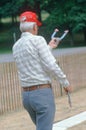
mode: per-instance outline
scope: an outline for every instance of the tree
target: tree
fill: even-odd
[[[2,17],[12,17],[12,22],[14,23],[15,20],[19,9],[20,8],[19,4],[20,6],[19,1],[15,0],[3,0],[3,1],[0,6],[1,13],[0,13]]]
[[[86,40],[86,0],[71,0],[73,1],[69,0],[58,0],[57,2],[54,0],[55,4],[56,3],[55,5],[53,2],[52,6],[53,4],[53,11],[52,9],[51,14],[47,21],[48,21],[49,24],[50,22],[50,29],[53,25],[54,26],[58,25],[56,26],[60,28],[63,27],[65,27],[66,30],[66,28],[69,29],[69,32],[71,36],[71,45],[75,44],[74,43],[73,34],[73,32],[83,30],[85,38]],[[49,5],[47,3],[47,7],[51,4],[49,2]],[[53,1],[51,0],[50,0],[52,4]]]
[[[72,21],[71,25],[73,28],[73,30],[74,32],[83,31],[85,40],[86,43],[86,1],[84,0],[77,0],[75,5],[76,6],[72,7],[72,9],[69,14],[70,21]],[[71,16],[73,17],[70,17]]]
[[[2,0],[4,1],[0,3],[0,18],[5,17],[9,17],[7,16],[12,17],[12,22],[13,24],[16,20],[16,16],[19,15],[21,14],[19,13],[23,13],[21,12],[25,11],[29,10],[28,11],[30,10],[31,12],[31,10],[37,13],[39,17],[40,21],[41,19],[41,9],[40,4],[41,4],[40,0]]]
[[[3,8],[5,4],[6,3],[10,1],[11,0],[2,0],[4,1],[0,1],[0,21],[1,23],[1,19],[3,16],[4,12],[5,12]]]
[[[53,4],[53,9],[50,16],[48,20],[50,24],[50,25],[49,29],[51,27],[55,28],[53,27],[58,27],[60,30],[69,29],[69,32],[71,36],[71,45],[73,45],[74,41],[73,39],[72,28],[70,25],[71,22],[69,18],[69,12],[74,5],[75,4],[75,0],[73,0],[71,3],[71,0],[60,0],[56,2],[55,0],[54,0],[55,4]]]
[[[57,0],[39,0],[4,0],[0,2],[0,18],[10,16],[8,17],[12,17],[12,22],[14,23],[16,20],[16,16],[23,12],[23,11],[30,10],[31,10],[37,13],[39,17],[40,21],[41,19],[41,12],[42,10],[46,10],[49,14],[50,12],[50,16],[47,21],[50,25],[50,29],[51,28],[55,26],[62,27],[62,28],[64,27],[70,30],[71,39],[71,44],[73,44],[73,32],[77,31],[81,31],[80,30],[84,32],[85,40],[86,38],[86,0]]]

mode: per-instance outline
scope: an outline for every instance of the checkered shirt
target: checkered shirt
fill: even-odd
[[[21,85],[23,87],[36,85],[43,84],[51,83],[51,75],[52,75],[57,78],[57,79],[63,87],[65,86],[69,86],[69,83],[67,79],[66,80],[66,75],[62,72],[61,68],[56,64],[56,60],[52,54],[52,53],[47,44],[45,39],[41,36],[32,35],[32,34],[28,32],[24,32],[23,34],[22,32],[21,38],[14,44],[13,49],[13,54],[15,61],[17,65],[18,71],[19,76]]]

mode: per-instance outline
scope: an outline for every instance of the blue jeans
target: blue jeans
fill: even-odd
[[[36,126],[36,130],[52,130],[53,123],[55,114],[55,106],[53,93],[51,88],[42,88],[44,89],[39,89],[31,91],[22,92],[23,103],[24,107],[28,112],[32,120]]]

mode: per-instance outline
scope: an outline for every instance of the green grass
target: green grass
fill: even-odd
[[[2,27],[0,31],[0,53],[4,53],[13,51],[12,50],[12,47],[14,43],[13,33],[16,33],[16,38],[17,40],[20,36],[19,24],[12,25],[11,23],[2,23],[4,24],[0,27]],[[85,41],[84,43],[84,38],[82,33],[76,33],[78,34],[74,34],[74,45],[71,45],[71,36],[70,38],[69,34],[63,39],[65,40],[62,40],[61,44],[59,44],[58,48],[62,48],[73,47],[82,46],[86,46]],[[45,22],[42,27],[39,28],[39,34],[45,37],[45,38],[48,43],[51,39],[51,35],[53,31],[54,30],[49,30],[48,31],[47,26]],[[58,34],[58,36],[61,36],[61,34]],[[45,16],[48,17],[48,14]]]

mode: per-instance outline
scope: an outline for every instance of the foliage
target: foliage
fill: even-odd
[[[76,32],[83,31],[83,33],[86,39],[86,0],[2,0],[0,2],[0,21],[1,23],[1,18],[6,17],[11,17],[13,21],[14,17],[16,19],[17,16],[21,14],[20,13],[24,11],[29,10],[35,11],[38,15],[41,21],[41,14],[42,10],[44,10],[50,14],[48,18],[44,21],[43,20],[43,25],[39,31],[40,31],[40,34],[44,33],[43,34],[45,37],[46,38],[50,40],[50,36],[54,29],[57,27],[61,32],[62,33],[64,29],[69,29],[72,37],[72,33],[74,34]],[[13,25],[15,25],[14,22]],[[59,33],[58,35],[60,35]]]
[[[73,30],[74,31],[84,30],[83,29],[85,26],[86,28],[86,0],[57,0],[59,1],[55,0],[40,0],[42,1],[38,0],[4,0],[0,2],[0,17],[6,17],[8,16],[15,17],[21,13],[22,11],[27,10],[33,10],[37,12],[40,18],[41,21],[41,10],[45,10],[50,13],[50,18],[48,20],[51,27],[54,25],[55,26],[60,26],[65,25],[65,28],[69,28]],[[39,6],[36,5],[40,4],[39,5]]]
[[[48,18],[46,22],[48,26],[46,27],[49,28],[51,29],[51,30],[56,27],[60,29],[60,30],[69,29],[71,37],[72,37],[72,42],[73,40],[73,38],[72,33],[74,32],[83,31],[85,38],[86,40],[86,4],[85,0],[63,0],[59,1],[56,5],[56,9],[55,7],[51,13],[50,17]],[[46,29],[48,30],[50,29]]]
[[[73,7],[72,8],[72,9],[69,14],[69,18],[71,22],[72,20],[71,26],[73,27],[73,31],[78,31],[86,29],[86,3],[82,2],[84,3],[79,2],[81,3],[76,3],[78,4]],[[71,18],[71,16],[72,16],[72,17]]]

